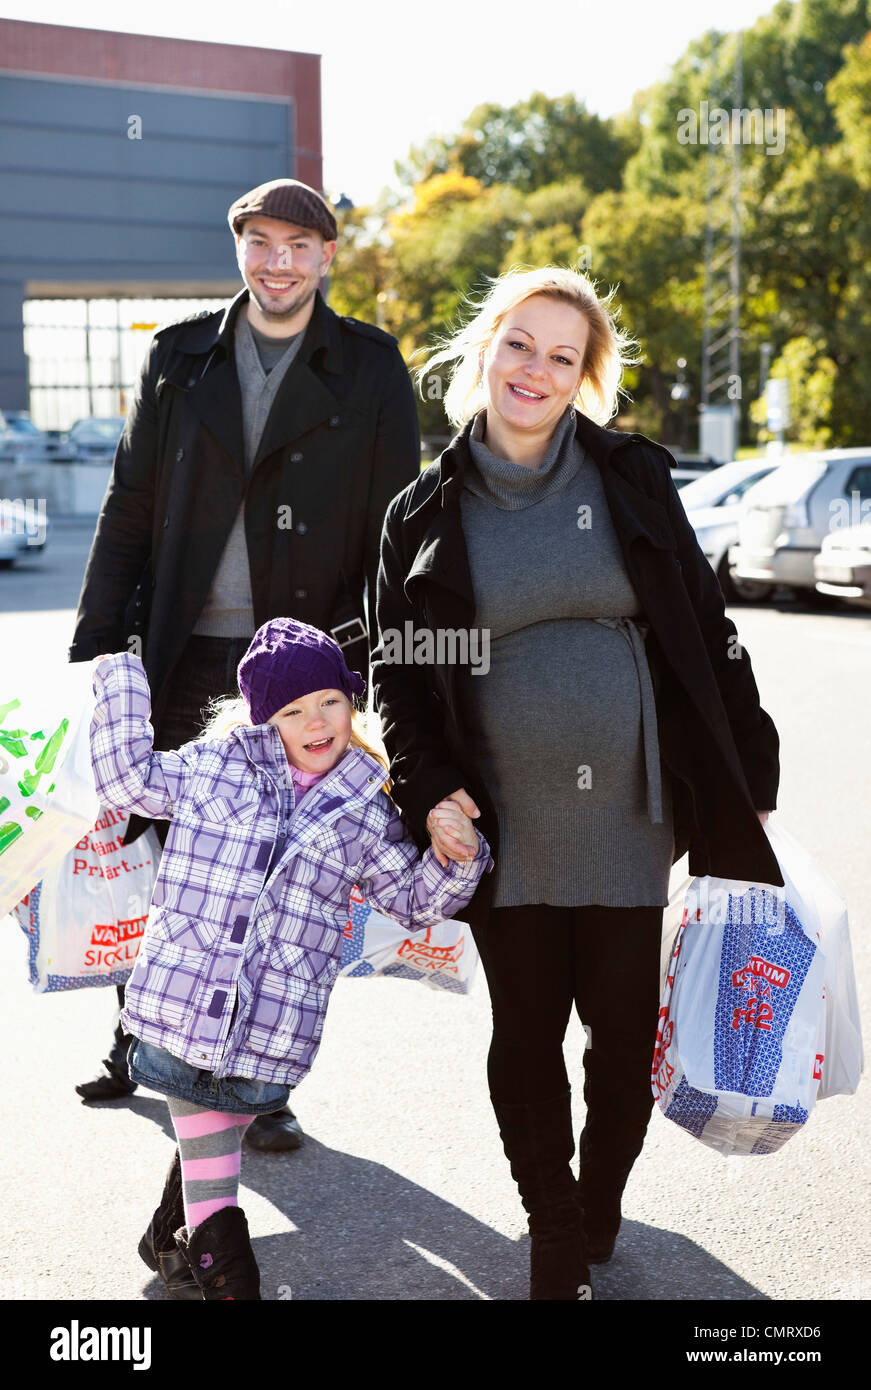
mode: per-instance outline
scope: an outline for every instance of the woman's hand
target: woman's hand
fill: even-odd
[[[761,824],[764,826],[771,813],[770,811],[756,811]]]
[[[473,800],[464,789],[459,789],[432,809],[427,817],[426,826],[431,838],[433,851],[441,867],[447,867],[450,860],[461,863],[472,860],[477,852],[477,837],[470,818],[479,816],[480,812]]]

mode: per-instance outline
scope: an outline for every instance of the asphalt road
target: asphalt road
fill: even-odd
[[[528,1255],[523,1216],[489,1107],[484,1067],[490,1029],[487,989],[480,977],[470,997],[458,998],[397,979],[338,982],[317,1064],[293,1097],[308,1138],[297,1154],[243,1156],[241,1200],[251,1224],[266,1300],[525,1300]],[[0,1021],[3,1240],[0,1244],[0,1299],[162,1299],[162,1289],[139,1260],[135,1248],[159,1195],[172,1148],[165,1102],[148,1091],[95,1109],[81,1105],[72,1087],[92,1075],[107,1046],[113,991],[86,990],[39,997],[26,984],[25,940],[11,918],[0,923],[0,968],[5,985]],[[593,1272],[597,1300],[861,1300],[871,1295],[867,1194],[871,1120],[868,1085],[855,1096],[822,1101],[801,1133],[770,1157],[722,1159],[655,1112],[644,1151],[627,1188],[624,1223],[613,1262]],[[833,876],[847,897],[860,995],[866,1016],[871,985],[868,833],[871,617],[839,610],[819,612],[787,604],[731,610],[782,740],[781,820]],[[47,552],[0,576],[0,646],[4,661],[54,662],[64,657],[90,534],[87,524],[56,524]],[[575,1019],[565,1047],[581,1122],[581,1029]]]

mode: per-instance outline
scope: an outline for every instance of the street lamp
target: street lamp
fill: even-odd
[[[685,377],[687,362],[686,358],[680,357],[677,361],[677,378],[670,389],[670,396],[673,401],[682,404],[681,417],[681,448],[687,449],[688,417],[688,405],[691,394],[691,388]]]

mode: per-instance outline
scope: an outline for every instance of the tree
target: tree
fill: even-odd
[[[455,136],[438,136],[411,150],[405,161],[396,163],[397,176],[412,186],[453,169],[477,179],[486,187],[504,183],[522,192],[530,192],[543,185],[562,181],[568,176],[580,178],[593,193],[619,187],[623,168],[634,144],[634,130],[588,112],[583,102],[572,94],[552,99],[539,92],[509,108],[486,102],[473,110]]]
[[[630,190],[603,193],[593,202],[583,222],[583,240],[589,246],[592,278],[603,287],[616,285],[622,325],[639,340],[646,361],[632,382],[635,404],[631,414],[649,429],[662,430],[673,408],[669,394],[677,359],[684,356],[690,364],[688,375],[691,384],[700,350],[703,283],[701,269],[703,224],[702,209],[690,199],[678,197],[648,198]]]
[[[826,353],[824,340],[801,336],[789,340],[772,366],[770,378],[788,380],[791,424],[787,432],[789,439],[809,449],[824,449],[832,443],[833,433],[831,426],[837,366]],[[751,403],[751,418],[763,427],[767,418],[767,403],[764,396]],[[761,434],[768,439],[774,437],[764,429]]]
[[[827,95],[845,146],[850,156],[856,178],[866,190],[871,186],[871,32],[860,44],[849,46],[845,51],[845,61],[843,66],[830,82],[827,89]]]

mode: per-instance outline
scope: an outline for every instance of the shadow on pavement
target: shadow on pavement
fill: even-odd
[[[281,1235],[258,1236],[252,1219],[252,1242],[261,1271],[264,1300],[465,1301],[527,1299],[529,1249],[527,1237],[511,1240],[449,1202],[381,1164],[331,1149],[307,1135],[302,1150],[272,1155],[243,1150],[241,1184],[264,1197],[297,1229]],[[629,1220],[624,1220],[614,1257],[607,1266],[595,1266],[591,1274],[596,1299],[604,1300],[764,1300],[766,1296],[686,1237]],[[132,1111],[158,1124],[172,1144],[173,1133],[163,1101],[134,1095],[126,1104]],[[143,1231],[159,1198],[165,1168],[155,1174],[154,1197],[143,1195]],[[153,1278],[144,1290],[146,1299],[165,1300],[161,1283]]]

